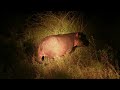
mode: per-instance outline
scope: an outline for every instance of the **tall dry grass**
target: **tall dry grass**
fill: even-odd
[[[23,36],[17,41],[18,51],[18,63],[16,64],[16,68],[14,72],[13,78],[21,78],[40,79],[119,79],[119,77],[120,77],[118,72],[115,68],[110,62],[109,64],[109,58],[105,57],[106,58],[102,58],[106,55],[107,55],[107,51],[105,55],[102,50],[99,54],[95,47],[96,47],[95,44],[93,37],[88,37],[90,42],[91,43],[89,47],[80,47],[76,48],[74,52],[70,54],[66,54],[65,56],[53,59],[51,59],[45,58],[45,62],[44,60],[43,64],[40,64],[35,61],[37,58],[37,49],[40,42],[44,37],[51,35],[62,34],[76,32],[80,31],[85,33],[90,31],[85,31],[86,24],[83,22],[83,18],[80,18],[83,16],[79,16],[77,12],[69,11],[71,12],[66,12],[62,11],[60,12],[56,12],[48,11],[50,12],[38,13],[28,18],[25,25]]]

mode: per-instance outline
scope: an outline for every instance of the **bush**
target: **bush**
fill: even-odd
[[[82,47],[76,48],[74,52],[70,54],[66,54],[65,56],[53,59],[45,58],[44,64],[40,64],[35,61],[37,58],[37,50],[41,40],[45,37],[51,35],[62,34],[76,32],[80,31],[85,33],[89,31],[85,32],[85,28],[86,26],[84,22],[83,24],[83,20],[82,16],[79,16],[78,12],[72,12],[74,11],[67,12],[63,11],[57,12],[53,12],[49,11],[49,12],[38,13],[33,15],[26,20],[24,31],[21,38],[17,41],[17,45],[18,55],[17,57],[18,61],[15,65],[15,70],[12,78],[16,78],[35,79],[119,79],[119,74],[118,72],[112,64],[108,62],[108,53],[104,52],[104,50],[102,51],[97,51],[95,48],[95,44],[93,38],[89,37],[90,45],[89,47]],[[105,63],[102,62],[107,62]]]

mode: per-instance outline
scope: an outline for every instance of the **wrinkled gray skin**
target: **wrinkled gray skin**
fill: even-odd
[[[40,64],[42,60],[43,62],[44,58],[44,57],[53,58],[62,56],[67,53],[70,53],[73,49],[74,47],[81,46],[87,46],[89,45],[89,41],[87,40],[86,35],[80,32],[76,32],[76,33],[63,34],[55,35],[48,36],[43,39],[39,46],[38,51],[38,61]]]

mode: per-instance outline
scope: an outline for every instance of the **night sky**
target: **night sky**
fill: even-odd
[[[88,31],[95,37],[96,41],[96,43],[107,43],[111,44],[112,42],[112,46],[115,48],[119,48],[120,44],[119,40],[120,36],[120,15],[119,7],[118,5],[113,3],[114,2],[105,2],[91,1],[71,0],[73,1],[67,0],[59,0],[61,1],[55,0],[37,0],[19,1],[8,1],[4,0],[1,4],[1,21],[0,19],[1,27],[1,31],[0,31],[2,35],[6,35],[7,36],[11,32],[9,28],[13,28],[12,27],[16,28],[20,28],[23,24],[28,15],[31,15],[37,12],[40,12],[48,10],[59,11],[61,10],[70,11],[70,10],[82,12],[87,19],[88,23]]]

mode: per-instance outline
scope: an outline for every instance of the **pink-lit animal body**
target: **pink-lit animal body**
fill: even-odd
[[[89,41],[87,40],[86,35],[80,32],[77,32],[75,33],[61,34],[57,35],[53,35],[45,37],[40,44],[38,50],[38,58],[39,58],[38,62],[40,62],[45,58],[43,57],[53,58],[62,56],[67,53],[70,53],[74,47],[81,46],[87,46],[89,45]]]

